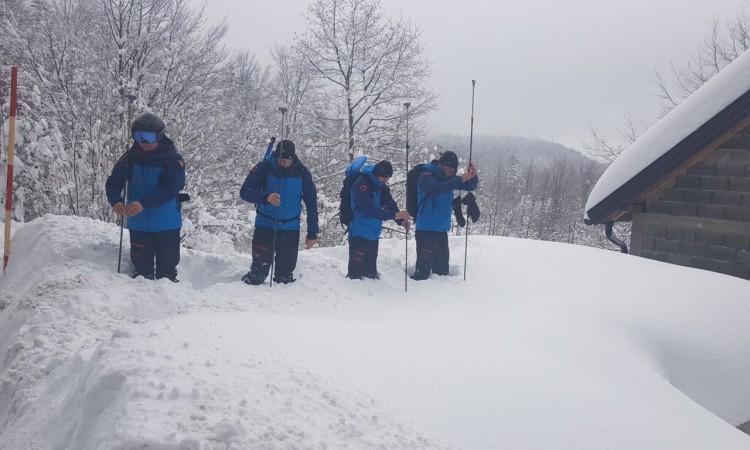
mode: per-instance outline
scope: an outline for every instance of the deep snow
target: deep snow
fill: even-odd
[[[78,449],[97,448],[296,448],[739,449],[750,449],[750,438],[733,427],[750,419],[750,283],[744,280],[590,248],[517,239],[471,236],[468,281],[459,277],[464,238],[451,240],[453,276],[409,283],[409,293],[403,293],[403,241],[381,241],[381,281],[346,281],[346,247],[301,251],[296,284],[252,287],[237,281],[249,264],[248,254],[213,254],[184,250],[179,283],[137,281],[116,272],[118,227],[75,217],[47,216],[24,225],[14,236],[11,264],[0,286],[0,448]]]

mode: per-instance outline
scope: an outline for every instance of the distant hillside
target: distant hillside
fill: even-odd
[[[475,135],[473,145],[473,157],[481,163],[493,165],[500,160],[505,160],[512,155],[517,157],[523,166],[532,161],[543,164],[550,163],[559,157],[564,157],[570,162],[575,162],[591,159],[577,151],[556,143],[534,138],[516,137],[517,136]],[[468,157],[470,136],[450,134],[433,134],[428,137],[429,148],[440,151],[444,149],[455,151],[463,158]]]

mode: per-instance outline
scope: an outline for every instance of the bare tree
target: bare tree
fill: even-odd
[[[670,69],[672,81],[668,81],[657,69],[656,74],[657,95],[662,101],[662,117],[679,104],[750,47],[750,18],[744,5],[733,19],[722,22],[716,18],[711,23],[710,31],[697,50],[683,66],[676,66],[673,62]]]
[[[682,65],[671,64],[670,76],[665,76],[659,70],[655,71],[656,95],[661,101],[661,110],[657,118],[663,117],[750,47],[750,17],[744,5],[733,19],[723,22],[717,19],[712,20],[709,33],[700,44],[696,52],[690,56],[687,62]],[[628,112],[625,116],[625,127],[617,130],[618,138],[611,138],[592,126],[590,140],[582,144],[594,158],[610,163],[626,148],[631,144],[651,126],[647,123],[635,119]]]
[[[323,116],[319,112],[321,108],[316,99],[315,95],[320,87],[320,82],[316,79],[315,74],[304,53],[298,45],[283,44],[272,48],[271,55],[275,62],[277,71],[275,79],[275,94],[279,103],[288,108],[289,126],[286,134],[290,136],[313,135],[318,127],[317,118]]]
[[[314,70],[317,78],[324,82],[324,96],[329,104],[325,120],[335,121],[343,119],[346,129],[346,150],[352,159],[355,145],[377,148],[392,144],[398,139],[397,128],[403,118],[403,103],[408,100],[412,106],[410,111],[412,123],[435,107],[435,94],[423,86],[430,74],[430,68],[419,41],[421,31],[404,18],[395,19],[387,15],[378,0],[315,0],[309,7],[307,16],[309,27],[305,35],[297,39],[301,50]]]
[[[630,145],[636,141],[649,127],[644,122],[640,122],[635,119],[629,110],[625,115],[625,127],[617,130],[619,138],[614,140],[593,127],[590,130],[591,136],[591,140],[583,143],[584,147],[592,157],[604,162],[611,163]]]

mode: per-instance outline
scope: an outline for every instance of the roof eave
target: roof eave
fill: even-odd
[[[604,199],[587,211],[587,218],[583,221],[588,225],[602,224],[611,221],[612,216],[618,213],[625,213],[628,209],[628,205],[658,184],[659,180],[679,169],[687,162],[702,151],[715,149],[733,135],[750,124],[750,90],[733,102],[643,170],[633,177]]]

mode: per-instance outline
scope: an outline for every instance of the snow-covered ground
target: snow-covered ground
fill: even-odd
[[[750,281],[589,248],[505,238],[471,237],[468,281],[461,280],[462,238],[451,241],[454,276],[409,283],[409,293],[403,293],[403,241],[382,241],[379,262],[381,281],[346,281],[346,248],[301,250],[296,284],[252,287],[237,281],[249,264],[249,255],[183,251],[179,283],[147,282],[116,273],[118,227],[82,218],[47,216],[24,225],[14,236],[11,264],[0,286],[0,449],[158,449],[291,448],[644,449],[750,449],[750,437],[734,428],[750,417]]]

